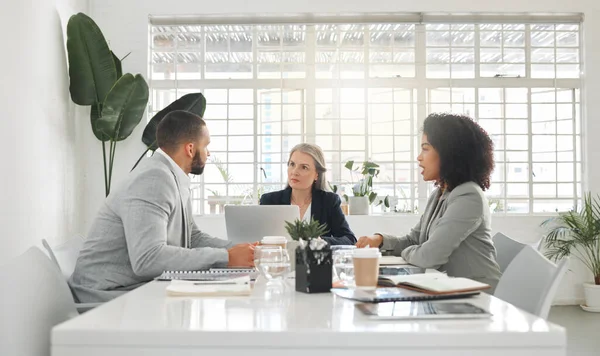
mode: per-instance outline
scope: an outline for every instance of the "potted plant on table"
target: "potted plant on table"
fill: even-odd
[[[295,250],[295,261],[296,291],[308,293],[316,293],[329,292],[332,285],[332,251],[329,243],[320,237],[327,231],[327,225],[312,219],[308,221],[298,219],[293,222],[286,222],[286,229],[288,233],[293,240],[298,241],[298,245]]]
[[[555,261],[566,257],[573,256],[579,260],[591,271],[594,278],[594,282],[583,283],[587,309],[600,312],[600,202],[588,192],[584,198],[582,208],[559,213],[558,217],[551,218],[542,223],[542,226],[547,227],[549,231],[543,241],[546,249],[545,256]]]

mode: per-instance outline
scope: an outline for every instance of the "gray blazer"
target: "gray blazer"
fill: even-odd
[[[437,189],[432,193],[419,223],[405,236],[399,237],[383,234],[383,242],[381,249],[391,251],[394,255],[401,256],[409,263],[424,268],[432,268],[444,271],[450,276],[465,277],[489,284],[492,288],[486,291],[492,294],[501,275],[499,267],[496,261],[496,251],[491,238],[491,219],[487,200],[481,188],[473,182],[467,182],[456,187],[450,192],[446,191],[440,195],[441,191]]]
[[[78,302],[104,302],[116,297],[145,283],[160,275],[165,270],[195,270],[226,266],[228,262],[228,253],[226,249],[232,247],[230,242],[209,236],[198,229],[192,217],[189,178],[178,166],[161,152],[157,152],[150,158],[146,159],[132,172],[118,189],[112,191],[101,206],[78,258],[74,272],[68,282]]]

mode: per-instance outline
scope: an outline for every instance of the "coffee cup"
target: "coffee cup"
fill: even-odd
[[[376,248],[359,248],[353,251],[354,279],[356,288],[361,289],[372,290],[376,288],[379,274],[379,261],[382,253]]]

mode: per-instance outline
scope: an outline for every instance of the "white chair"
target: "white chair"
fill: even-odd
[[[69,289],[63,277],[53,265],[52,261],[37,247],[32,247],[23,254],[15,258],[5,265],[0,267],[0,285],[2,285],[2,301],[0,305],[0,355],[7,356],[50,356],[50,336],[52,327],[78,314]]]
[[[75,265],[80,251],[83,245],[84,239],[80,236],[75,236],[63,243],[53,248],[52,249],[45,239],[42,239],[42,244],[47,251],[50,258],[59,268],[66,279],[70,278],[75,268]]]
[[[495,296],[503,300],[512,304],[521,309],[545,319],[547,318],[552,302],[558,288],[560,282],[568,267],[568,259],[563,259],[556,265],[547,259],[534,248],[526,245],[513,260],[503,274],[495,290]]]
[[[511,262],[526,245],[516,241],[510,238],[502,233],[498,232],[493,237],[493,242],[496,249],[496,260],[500,268],[500,271],[504,273],[506,269]]]
[[[66,242],[53,248],[52,249],[46,240],[42,238],[42,244],[47,251],[48,255],[67,281],[72,274],[75,268],[76,262],[84,241],[81,236],[75,236]],[[77,310],[82,313],[102,304],[103,303],[76,303]]]

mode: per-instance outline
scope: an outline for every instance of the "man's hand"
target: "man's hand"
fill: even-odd
[[[228,249],[228,257],[229,255],[228,267],[254,267],[254,244],[245,243],[243,244],[234,245],[232,248]]]
[[[368,247],[372,247],[379,248],[383,241],[383,236],[378,234],[371,236],[361,236],[358,240],[355,247],[359,248]]]

